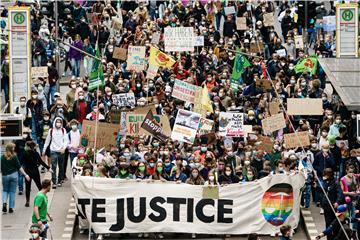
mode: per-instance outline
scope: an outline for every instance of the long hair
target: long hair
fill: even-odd
[[[15,144],[13,143],[8,143],[5,148],[5,152],[4,155],[6,160],[9,160],[13,158],[16,154],[14,150],[15,150]]]

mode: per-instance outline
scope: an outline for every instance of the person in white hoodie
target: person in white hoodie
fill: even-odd
[[[63,128],[63,120],[59,117],[55,117],[53,124],[53,128],[50,129],[45,142],[42,154],[44,157],[47,147],[51,148],[50,149],[51,162],[52,172],[52,177],[53,187],[55,190],[57,186],[60,188],[64,179],[64,155],[65,151],[68,146],[68,136],[66,132],[65,128]],[[56,175],[57,171],[57,164],[59,168],[58,176]]]
[[[69,122],[69,127],[70,125],[71,129],[68,133],[68,138],[69,142],[68,143],[68,148],[70,157],[70,161],[72,164],[73,159],[78,155],[80,148],[80,130],[78,129],[79,123],[77,120],[73,119]],[[65,171],[66,173],[67,164],[67,160],[66,158],[65,167]]]

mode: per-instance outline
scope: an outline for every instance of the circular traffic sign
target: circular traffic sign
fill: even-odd
[[[342,15],[342,19],[345,21],[351,21],[353,19],[354,15],[352,10],[348,9],[347,9],[343,11]]]
[[[21,24],[24,23],[25,19],[25,17],[23,13],[17,13],[13,16],[15,17],[13,18],[15,23],[17,24]]]

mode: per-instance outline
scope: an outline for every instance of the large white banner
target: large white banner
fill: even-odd
[[[172,27],[168,27],[164,29],[164,35],[165,51],[168,52],[172,51],[177,52],[190,51],[194,51],[194,38],[193,27],[178,27],[170,28]]]
[[[246,234],[250,233],[267,234],[278,234],[281,224],[290,224],[293,228],[297,227],[299,221],[300,189],[304,184],[305,178],[301,173],[294,175],[275,175],[252,182],[233,184],[217,188],[184,184],[176,184],[172,182],[142,181],[85,177],[78,176],[73,180],[72,186],[79,215],[92,221],[91,225],[96,233],[127,233],[150,232],[166,232],[212,234]]]

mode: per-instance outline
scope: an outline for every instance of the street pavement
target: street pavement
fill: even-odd
[[[52,216],[54,220],[49,223],[48,239],[59,240],[71,240],[72,226],[66,225],[66,221],[68,220],[69,210],[73,206],[70,206],[71,200],[71,181],[70,179],[64,183],[62,187],[58,187],[56,190],[52,189],[48,194],[48,202],[49,212]],[[31,224],[31,218],[32,214],[34,197],[38,190],[33,181],[31,188],[32,189],[30,199],[30,207],[25,207],[25,192],[21,195],[16,195],[15,209],[14,213],[2,213],[1,220],[1,230],[0,239],[7,240],[20,240],[29,239],[30,235],[28,231]],[[51,177],[51,173],[40,174],[42,179]],[[71,172],[68,167],[67,176],[71,177]],[[0,186],[1,184],[1,177],[0,179]]]

